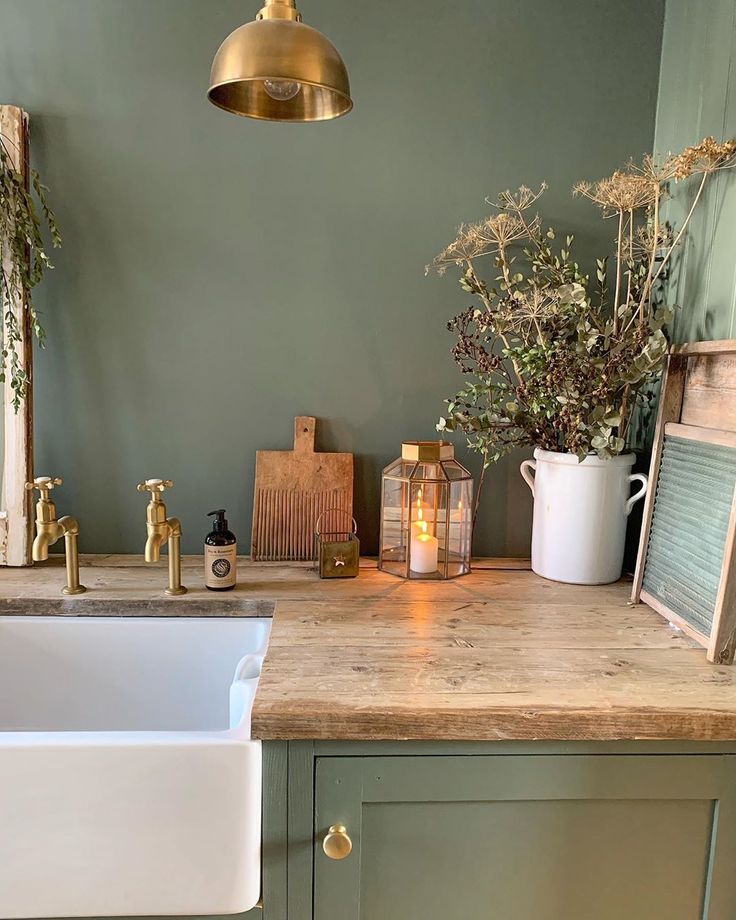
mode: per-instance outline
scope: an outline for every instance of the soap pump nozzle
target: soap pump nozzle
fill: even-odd
[[[227,510],[223,509],[209,512],[207,516],[215,516],[215,520],[213,522],[213,532],[218,533],[222,533],[228,530],[228,522],[225,516]]]

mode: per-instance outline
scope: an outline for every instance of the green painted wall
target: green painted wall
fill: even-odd
[[[711,134],[718,139],[736,136],[736,0],[667,0],[656,128],[656,149],[661,153],[674,152]],[[675,332],[678,341],[726,338],[736,338],[736,262],[734,258],[734,241],[736,237],[736,184],[732,172],[719,175],[712,183],[694,216],[675,279],[674,299],[680,306]],[[694,188],[690,183],[687,193],[675,187],[669,213],[676,225],[690,208]]]
[[[332,124],[302,126],[261,124],[226,115],[209,105],[204,96],[212,54],[231,29],[252,16],[258,4],[224,0],[0,0],[0,98],[31,111],[34,160],[44,174],[66,238],[55,271],[39,296],[49,333],[49,348],[37,361],[37,471],[65,476],[58,507],[81,518],[83,551],[143,551],[145,499],[134,488],[138,479],[159,475],[176,480],[168,508],[183,519],[186,552],[199,551],[206,528],[205,512],[224,504],[244,549],[248,545],[254,452],[259,447],[289,447],[295,413],[323,417],[321,447],[357,453],[357,511],[365,548],[375,549],[380,468],[398,454],[401,439],[431,437],[444,400],[459,383],[444,322],[466,303],[454,279],[424,278],[424,266],[450,238],[456,224],[485,213],[484,197],[507,187],[550,181],[544,216],[589,241],[583,257],[606,248],[611,233],[590,207],[568,195],[574,180],[601,176],[652,145],[663,9],[661,0],[576,0],[374,1],[304,0],[303,16],[333,39],[349,66],[356,106],[353,114]],[[478,531],[477,552],[527,554],[532,500],[518,473],[518,457],[493,470]]]

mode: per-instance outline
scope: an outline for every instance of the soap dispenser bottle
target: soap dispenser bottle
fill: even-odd
[[[235,535],[228,529],[228,522],[225,516],[225,509],[209,512],[208,516],[214,516],[213,528],[205,539],[204,551],[205,567],[205,586],[211,590],[231,590],[235,587],[237,579],[237,544]]]

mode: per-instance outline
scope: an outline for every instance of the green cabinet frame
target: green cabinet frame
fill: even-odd
[[[292,742],[271,744],[268,762],[279,762],[280,792],[269,780],[264,807],[264,920],[432,920],[462,917],[466,920],[584,920],[660,920],[735,920],[736,901],[736,745],[645,743],[598,744],[506,743],[462,744]],[[343,861],[328,860],[320,846],[328,826],[344,823],[353,842],[353,853]],[[269,819],[269,802],[281,808],[277,827]]]

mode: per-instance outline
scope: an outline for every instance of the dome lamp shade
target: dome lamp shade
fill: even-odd
[[[291,122],[307,122],[334,119],[349,112],[353,105],[347,71],[338,51],[320,32],[303,23],[293,0],[267,0],[254,21],[247,23],[234,30],[224,41],[215,56],[212,67],[208,97],[213,104],[229,112],[256,119]]]

